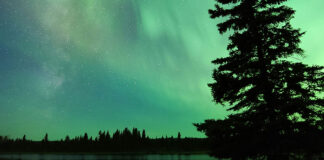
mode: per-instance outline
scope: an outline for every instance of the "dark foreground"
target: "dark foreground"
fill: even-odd
[[[208,143],[206,139],[188,138],[179,139],[169,138],[161,138],[159,139],[140,139],[136,140],[126,139],[103,141],[92,141],[88,140],[86,141],[80,140],[82,141],[25,141],[17,140],[15,141],[11,140],[0,143],[0,153],[88,153],[92,154],[105,153],[143,153],[147,154],[154,153],[174,154],[181,153],[208,153]]]
[[[110,155],[82,154],[77,154],[79,155],[71,154],[0,154],[0,160],[214,160],[216,159],[211,157],[206,154],[196,154],[186,155],[166,154],[161,155],[155,154],[120,154]]]

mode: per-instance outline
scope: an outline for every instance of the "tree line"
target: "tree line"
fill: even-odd
[[[95,137],[90,136],[86,133],[80,136],[73,137],[67,136],[63,139],[54,141],[49,140],[47,132],[44,137],[41,141],[36,141],[28,140],[25,134],[22,138],[12,139],[6,136],[0,136],[0,152],[76,152],[97,153],[106,152],[104,153],[113,152],[137,152],[150,153],[193,152],[207,152],[208,144],[205,138],[182,138],[179,131],[177,137],[170,136],[169,138],[168,136],[157,138],[151,138],[147,136],[145,130],[140,131],[136,128],[131,129],[126,128],[123,130],[117,130],[112,134],[108,131],[99,131],[98,135]]]

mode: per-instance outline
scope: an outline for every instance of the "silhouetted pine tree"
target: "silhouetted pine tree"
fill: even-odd
[[[102,132],[100,129],[99,134],[99,140],[101,143],[104,142],[105,138],[105,132]]]
[[[133,139],[138,141],[140,138],[141,137],[140,132],[137,128],[133,128],[132,133]]]
[[[23,142],[26,142],[26,135],[24,135],[22,139]]]
[[[66,142],[70,142],[70,137],[68,135],[66,136],[64,141]]]
[[[142,137],[140,138],[145,139],[146,139],[146,133],[144,128],[142,132]]]
[[[89,134],[85,133],[83,139],[86,143],[89,139],[88,140],[88,135]]]
[[[289,61],[293,55],[303,55],[303,51],[299,46],[300,38],[304,33],[297,29],[292,28],[290,21],[293,17],[294,10],[282,4],[285,0],[216,0],[215,10],[208,10],[212,18],[222,18],[223,22],[217,24],[218,29],[221,34],[230,31],[229,44],[227,48],[230,56],[223,58],[218,58],[212,62],[218,67],[214,70],[213,77],[215,82],[209,85],[212,90],[212,94],[216,103],[228,106],[232,114],[223,120],[208,120],[200,124],[195,124],[199,130],[205,132],[213,144],[213,155],[219,157],[228,157],[244,159],[248,157],[268,157],[268,159],[278,159],[286,157],[290,154],[312,154],[324,152],[324,122],[324,101],[323,97],[324,79],[322,66],[311,66],[298,62]]]
[[[107,130],[105,137],[105,140],[107,143],[110,139],[111,138],[110,135],[109,131]]]
[[[118,140],[120,137],[120,131],[118,130],[116,130],[115,133],[114,133],[112,138],[114,139],[112,140]]]
[[[42,141],[45,143],[49,142],[48,141],[48,133],[46,133]]]

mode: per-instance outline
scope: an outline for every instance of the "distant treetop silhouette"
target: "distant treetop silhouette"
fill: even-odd
[[[209,85],[216,103],[225,105],[232,114],[223,120],[208,120],[200,124],[195,124],[198,130],[205,132],[213,144],[213,155],[217,157],[239,159],[266,157],[270,159],[285,159],[292,155],[311,156],[324,152],[324,98],[319,95],[323,93],[324,83],[323,66],[311,66],[298,62],[288,61],[294,55],[303,55],[303,50],[299,47],[300,37],[305,33],[292,27],[290,21],[295,13],[293,9],[281,4],[287,0],[216,0],[215,9],[209,11],[211,18],[225,21],[217,23],[218,30],[221,34],[230,31],[229,42],[228,46],[229,56],[212,61],[217,67],[213,73],[214,82]]]
[[[12,139],[5,137],[0,136],[0,153],[19,152],[17,153],[26,152],[33,152],[31,153],[40,152],[79,152],[83,152],[88,153],[92,152],[99,153],[124,152],[156,153],[160,153],[203,152],[207,152],[208,148],[208,144],[205,138],[175,138],[171,137],[167,138],[157,138],[153,139],[148,137],[143,129],[141,136],[140,132],[137,128],[133,128],[131,132],[127,127],[123,131],[117,130],[114,132],[112,137],[110,137],[109,131],[99,131],[98,135],[94,139],[85,133],[79,136],[72,138],[66,135],[65,140],[55,141],[56,140],[50,141],[48,139],[48,134],[46,134],[42,141],[35,141],[27,140],[25,134],[22,139]]]

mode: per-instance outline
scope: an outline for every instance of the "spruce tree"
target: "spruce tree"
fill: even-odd
[[[42,140],[43,145],[44,144],[48,144],[49,142],[48,138],[48,134],[47,132]]]
[[[147,138],[146,135],[145,129],[143,129],[142,132],[142,139],[146,139]]]
[[[292,155],[311,156],[324,152],[324,102],[323,95],[324,81],[323,66],[309,65],[295,61],[294,57],[298,55],[303,56],[303,50],[299,47],[300,39],[304,32],[293,28],[290,22],[295,12],[293,9],[283,4],[286,0],[216,0],[215,8],[208,11],[211,17],[220,21],[217,25],[220,34],[229,33],[229,43],[227,47],[230,56],[211,61],[217,66],[212,75],[215,82],[209,84],[215,103],[224,105],[231,114],[222,120],[207,120],[203,123],[195,124],[198,130],[204,132],[212,143],[212,154],[217,157],[238,159],[267,157],[269,159],[276,159],[287,158]]]
[[[22,139],[23,142],[26,142],[26,135],[24,135]]]

